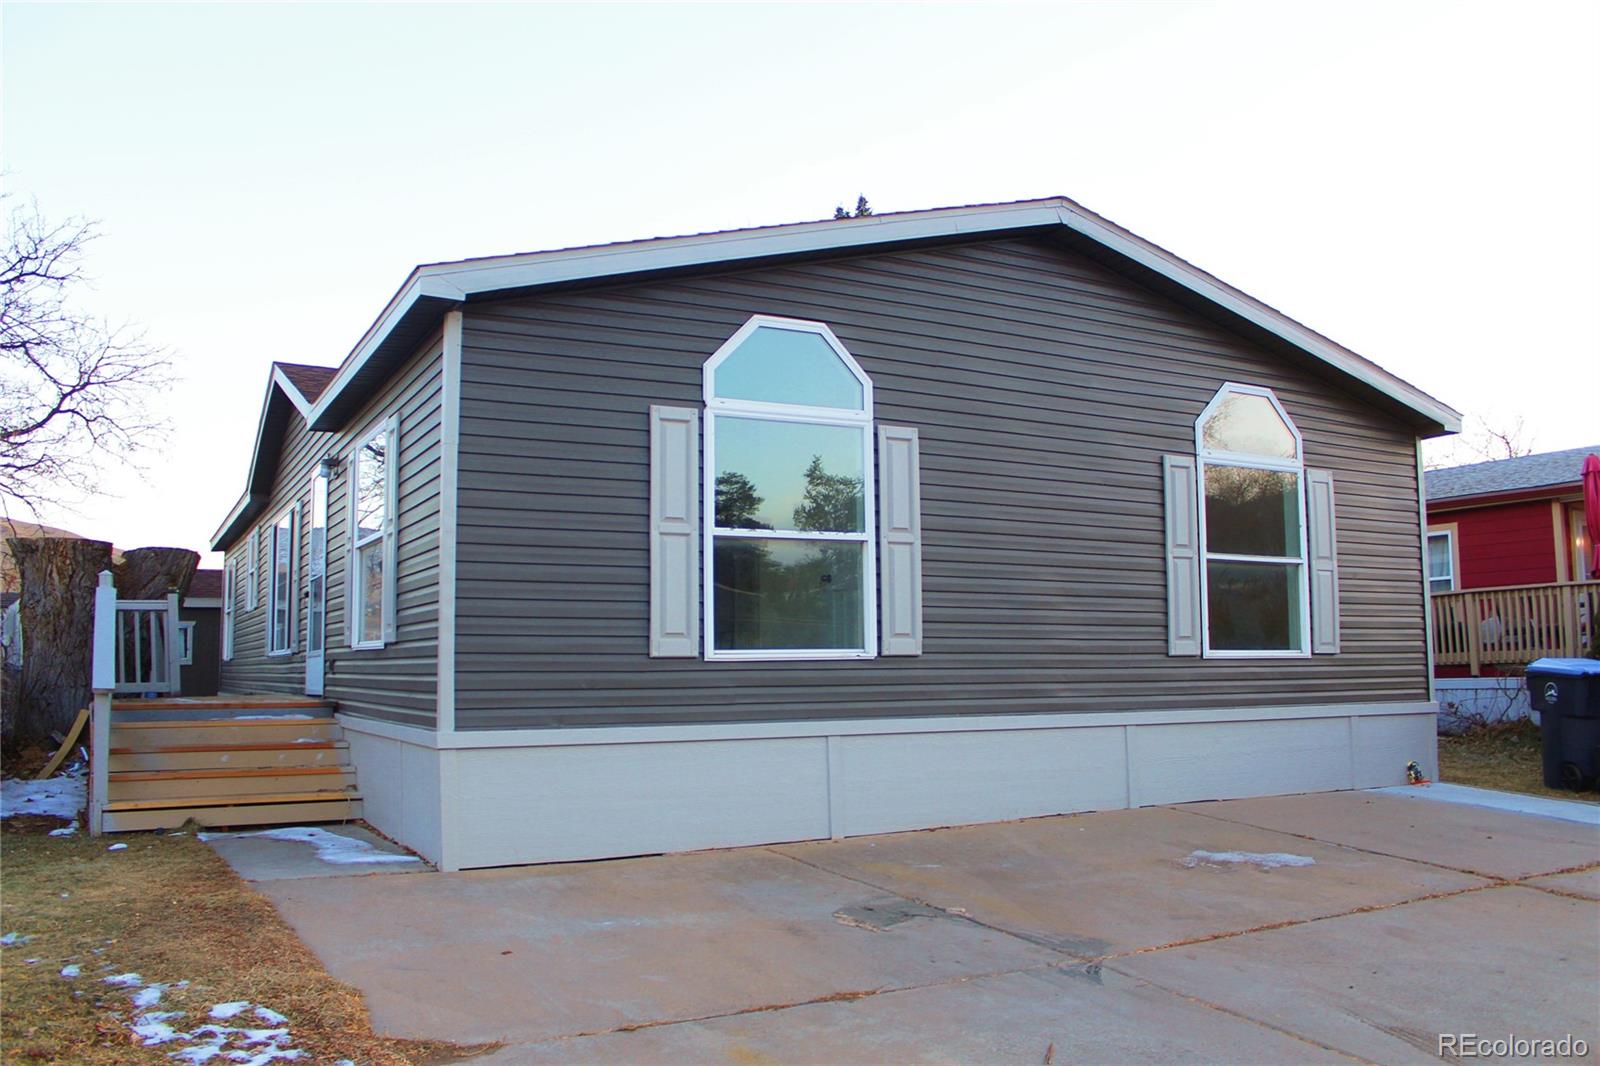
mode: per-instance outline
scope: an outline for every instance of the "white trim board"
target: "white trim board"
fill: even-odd
[[[460,731],[445,736],[430,730],[342,713],[336,716],[344,728],[438,749],[461,749],[655,743],[813,737],[976,732],[1269,721],[1291,719],[1406,716],[1437,716],[1436,702],[1387,702],[1235,708],[1013,715],[998,715],[644,726],[613,726]]]
[[[436,662],[436,728],[439,733],[449,735],[455,733],[456,619],[461,373],[464,315],[455,309],[445,315],[442,343],[439,485],[439,546]]]
[[[1107,221],[1063,196],[1037,200],[877,215],[859,219],[834,220],[431,264],[417,267],[348,356],[307,417],[315,429],[328,429],[321,421],[412,308],[421,300],[460,302],[473,295],[668,269],[809,253],[869,248],[903,241],[980,236],[991,233],[1059,225],[1129,259],[1350,376],[1450,432],[1461,430],[1461,414],[1401,379],[1155,245]]]

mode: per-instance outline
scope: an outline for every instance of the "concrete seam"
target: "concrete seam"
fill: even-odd
[[[1369,1059],[1352,1053],[1239,1011],[1163,984],[1144,976],[1132,974],[1113,966],[1112,971],[1131,980],[1137,981],[1191,1003],[1315,1047],[1362,1063],[1371,1063]]]

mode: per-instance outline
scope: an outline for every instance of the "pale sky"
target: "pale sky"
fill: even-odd
[[[172,353],[180,382],[170,395],[171,438],[139,471],[107,470],[103,493],[41,519],[125,547],[159,544],[201,549],[241,492],[270,361],[338,364],[415,263],[817,218],[864,192],[880,212],[1065,194],[1345,344],[1466,413],[1503,425],[1521,417],[1537,451],[1600,442],[1600,4],[1154,4],[791,6],[57,6],[4,4],[4,185],[51,217],[98,218],[105,236],[90,248],[94,310],[137,323]]]

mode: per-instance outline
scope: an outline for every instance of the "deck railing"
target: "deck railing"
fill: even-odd
[[[118,600],[111,571],[101,571],[96,589],[91,669],[92,690],[89,801],[89,832],[99,836],[103,827],[103,810],[108,797],[111,699],[117,693],[173,694],[181,691],[178,598],[175,592],[160,600]]]
[[[1517,667],[1543,657],[1577,657],[1587,653],[1600,612],[1600,581],[1589,581],[1497,587],[1436,594],[1431,595],[1436,666],[1468,666],[1472,675],[1479,676],[1484,666]]]
[[[178,595],[174,593],[162,600],[117,600],[115,613],[116,679],[115,692],[121,694],[174,694],[181,690],[179,667],[181,651],[179,644]]]

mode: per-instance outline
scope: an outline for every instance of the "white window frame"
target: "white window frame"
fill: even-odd
[[[1196,471],[1199,527],[1203,657],[1220,659],[1309,658],[1311,624],[1309,590],[1306,499],[1303,438],[1271,388],[1225,381],[1195,421]],[[1214,650],[1211,646],[1209,610],[1209,561],[1291,565],[1296,556],[1270,557],[1210,552],[1207,542],[1207,500],[1205,476],[1208,463],[1212,465],[1260,469],[1294,474],[1297,478],[1298,522],[1298,573],[1300,620],[1300,649]],[[1295,459],[1283,459],[1211,449],[1204,443],[1204,427],[1211,416],[1228,396],[1237,394],[1260,396],[1267,399],[1292,434],[1295,446]]]
[[[702,570],[704,611],[703,652],[705,661],[795,661],[872,659],[878,657],[876,555],[877,551],[873,386],[870,378],[825,323],[766,315],[754,315],[703,364],[703,396],[706,410],[702,464]],[[862,585],[863,646],[857,649],[725,650],[716,649],[714,559],[715,544],[718,538],[732,538],[863,543]],[[862,444],[863,496],[863,530],[858,533],[821,533],[772,530],[722,529],[715,526],[716,423],[719,416],[771,421],[858,428]],[[859,411],[724,398],[714,395],[715,370],[753,333],[763,328],[812,333],[823,339],[862,386],[862,405]]]
[[[267,528],[269,556],[268,609],[265,628],[266,654],[270,656],[290,656],[296,652],[297,621],[295,608],[297,599],[299,502],[279,511]],[[274,628],[277,615],[277,593],[276,570],[277,547],[276,538],[278,529],[286,520],[288,524],[288,600],[283,637],[286,643],[281,646],[274,646]]]
[[[239,564],[237,559],[226,561],[224,567],[221,648],[221,659],[225,662],[232,661],[235,626],[235,605],[234,598],[237,593],[237,584],[235,580],[235,574]]]
[[[180,621],[178,625],[179,633],[179,652],[178,665],[183,666],[193,666],[194,640],[196,623],[192,621]]]
[[[249,531],[246,544],[246,581],[245,610],[256,610],[259,605],[259,559],[258,542],[262,527],[258,525]]]
[[[1427,572],[1428,586],[1430,595],[1441,592],[1456,592],[1458,587],[1457,580],[1454,529],[1430,529],[1426,535],[1428,556],[1424,561]],[[1432,543],[1435,538],[1444,538],[1448,551],[1449,572],[1448,577],[1449,589],[1435,589],[1432,584],[1437,580],[1446,580],[1446,578],[1436,578],[1431,574]]]
[[[393,414],[368,428],[357,440],[346,458],[347,527],[345,559],[345,623],[351,650],[373,650],[383,648],[396,628],[396,551],[398,511],[398,485],[400,474],[399,415]],[[384,522],[379,531],[358,540],[357,491],[361,450],[377,436],[385,436]],[[384,567],[379,632],[375,635],[364,633],[362,627],[364,586],[359,580],[359,549],[380,540]]]

